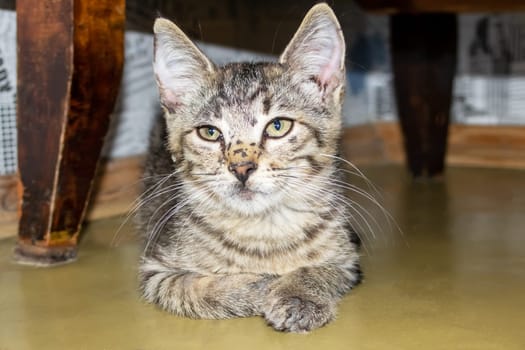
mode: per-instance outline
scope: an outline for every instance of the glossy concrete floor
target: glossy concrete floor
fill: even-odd
[[[273,331],[259,318],[218,321],[200,321],[176,318],[141,302],[136,291],[137,244],[129,238],[131,228],[125,227],[115,248],[109,245],[122,219],[111,219],[92,223],[86,228],[78,262],[49,270],[13,265],[10,260],[14,239],[0,241],[0,350],[49,349],[133,349],[137,350],[188,349],[438,349],[525,349],[525,171],[451,168],[441,182],[411,182],[401,167],[375,167],[364,170],[384,193],[384,203],[401,227],[404,236],[382,224],[380,215],[377,223],[385,228],[367,236],[364,257],[365,282],[342,301],[338,319],[328,326],[307,335],[282,334]]]

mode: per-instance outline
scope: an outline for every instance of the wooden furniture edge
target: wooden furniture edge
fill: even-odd
[[[91,203],[86,214],[86,220],[90,221],[122,215],[128,212],[137,196],[140,185],[139,181],[142,175],[142,169],[143,157],[137,156],[127,158],[117,159],[101,164],[100,169],[95,181]],[[10,237],[16,236],[18,225],[17,200],[17,184],[18,180],[17,175],[10,175],[6,176],[0,176],[0,239]]]
[[[452,124],[449,135],[447,165],[525,169],[525,126],[481,126]],[[109,161],[101,166],[98,174],[91,206],[87,214],[87,221],[123,215],[128,212],[137,196],[142,169],[143,157],[139,156]],[[395,122],[381,122],[345,128],[342,137],[342,155],[357,165],[404,163],[403,143],[399,125]],[[0,238],[15,237],[17,230],[17,175],[10,176],[0,176]]]
[[[370,13],[381,14],[414,13],[412,14],[425,13],[480,13],[487,12],[491,13],[506,12],[525,11],[525,3],[520,1],[512,0],[501,0],[497,1],[489,0],[474,0],[468,1],[446,0],[398,0],[394,1],[390,0],[356,0],[361,8]]]
[[[492,126],[451,124],[449,133],[446,160],[447,165],[525,169],[525,126]],[[392,163],[399,163],[404,161],[404,147],[400,127],[397,122],[379,122],[377,123],[346,128],[343,134],[343,153],[351,160],[357,164]]]
[[[17,263],[38,266],[53,266],[74,261],[77,255],[78,239],[85,216],[109,122],[119,91],[124,58],[125,0],[78,0],[42,1],[16,0],[17,62],[17,141],[20,200],[18,204],[18,239],[13,257]]]

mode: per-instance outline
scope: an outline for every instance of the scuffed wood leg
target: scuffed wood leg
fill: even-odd
[[[391,17],[391,47],[396,101],[404,139],[404,144],[408,166],[414,177],[432,177],[443,173],[453,88],[453,81],[456,68],[457,36],[457,27],[456,14],[399,14]]]
[[[35,265],[50,265],[68,262],[75,259],[79,232],[86,208],[110,116],[118,93],[123,63],[123,43],[125,12],[125,0],[46,0],[42,1],[18,0],[16,4],[17,15],[18,77],[17,95],[18,99],[18,149],[20,202],[19,207],[19,237],[14,260]]]

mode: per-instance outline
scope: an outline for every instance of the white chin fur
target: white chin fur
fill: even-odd
[[[281,200],[279,193],[255,191],[242,192],[237,189],[232,189],[232,191],[228,193],[223,193],[219,194],[224,204],[225,210],[231,210],[243,216],[253,216],[262,214],[278,204]]]

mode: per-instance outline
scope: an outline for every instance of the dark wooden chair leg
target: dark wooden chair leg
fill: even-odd
[[[20,182],[19,237],[15,252],[15,260],[24,263],[39,265],[50,265],[68,262],[76,258],[78,236],[92,185],[109,120],[117,95],[122,73],[125,8],[125,0],[17,0],[18,85],[17,89],[18,107],[17,127],[18,131],[18,155]]]
[[[391,47],[395,93],[399,117],[404,138],[404,143],[408,166],[414,177],[432,177],[443,173],[447,144],[447,140],[454,76],[456,69],[457,35],[457,23],[455,14],[400,14],[391,16]]]

